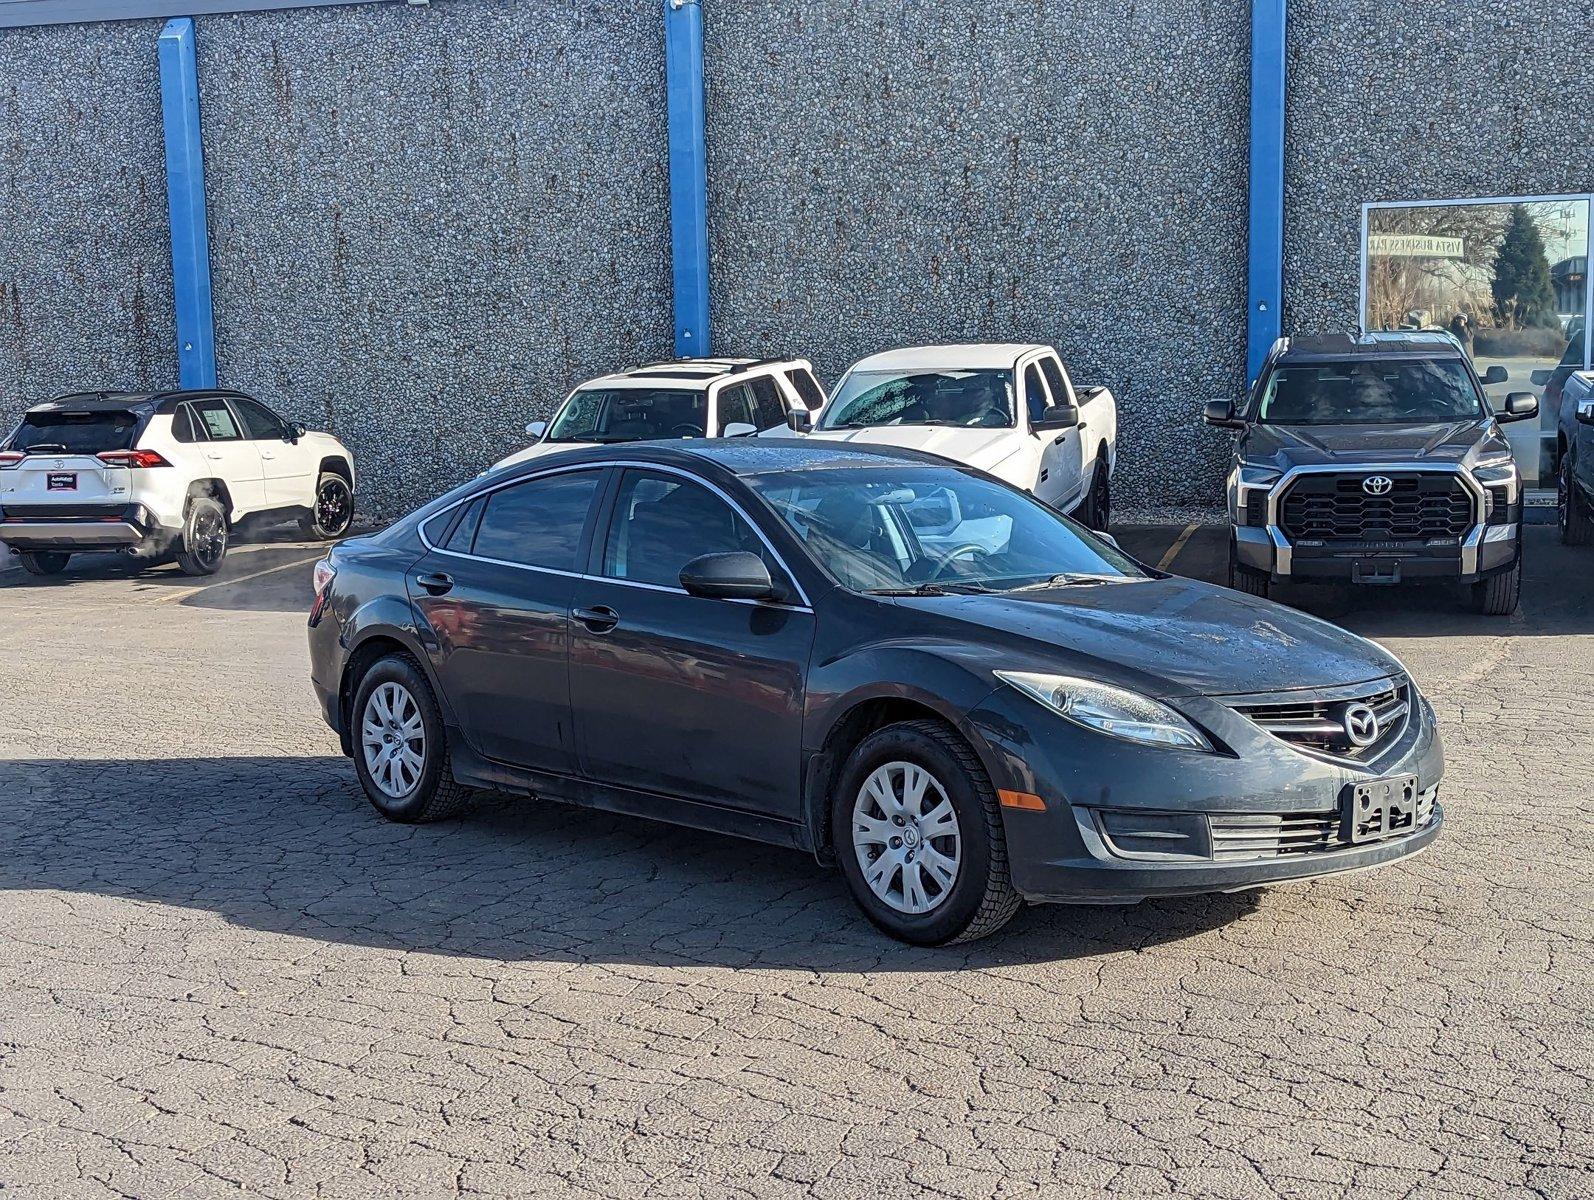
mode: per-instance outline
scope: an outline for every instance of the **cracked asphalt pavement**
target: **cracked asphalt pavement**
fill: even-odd
[[[6,577],[0,592],[0,1191],[9,1197],[747,1196],[1567,1198],[1594,1195],[1594,553],[1565,550],[1533,528],[1523,612],[1511,621],[1476,617],[1449,591],[1287,593],[1287,598],[1390,646],[1433,699],[1449,746],[1448,831],[1427,855],[1380,871],[1254,893],[1106,908],[1030,908],[997,938],[949,950],[911,950],[880,937],[854,911],[839,879],[800,854],[597,813],[489,797],[462,819],[411,829],[379,820],[313,708],[303,627],[313,546],[242,547],[214,582],[78,563],[58,582]],[[1202,529],[1180,548],[1172,570],[1214,575],[1223,533]],[[1179,528],[1123,530],[1124,545],[1153,563],[1172,550]]]

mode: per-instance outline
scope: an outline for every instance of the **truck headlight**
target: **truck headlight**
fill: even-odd
[[[1016,671],[996,671],[996,676],[1074,723],[1112,736],[1139,743],[1212,753],[1212,745],[1191,723],[1167,705],[1129,690],[1086,679],[1062,675]]]
[[[1238,468],[1238,483],[1247,489],[1270,487],[1281,479],[1281,472],[1274,468],[1261,465],[1241,463]]]

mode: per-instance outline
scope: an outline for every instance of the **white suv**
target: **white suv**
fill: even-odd
[[[71,394],[30,408],[0,448],[0,539],[33,575],[61,572],[74,552],[118,550],[153,560],[172,553],[185,573],[207,576],[221,567],[231,529],[242,519],[260,514],[297,516],[305,533],[327,540],[344,534],[352,520],[354,478],[351,453],[336,438],[285,420],[254,399],[231,390]]]
[[[647,365],[582,383],[570,394],[550,422],[532,421],[525,430],[538,441],[495,464],[499,468],[574,445],[589,445],[646,440],[790,433],[794,412],[803,426],[825,404],[825,393],[816,380],[809,362],[802,359],[748,359],[704,358]]]

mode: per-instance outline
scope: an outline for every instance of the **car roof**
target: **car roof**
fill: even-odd
[[[1281,363],[1297,363],[1357,360],[1379,357],[1463,358],[1464,351],[1458,342],[1447,333],[1436,331],[1391,331],[1356,335],[1341,333],[1300,336],[1280,339],[1276,345],[1275,360]]]
[[[1020,356],[1036,351],[1051,351],[1051,346],[1035,343],[972,343],[905,347],[870,355],[854,363],[849,371],[885,371],[918,368],[953,370],[966,370],[1011,368]]]
[[[81,411],[133,411],[143,413],[169,411],[184,399],[208,396],[240,396],[244,394],[226,389],[175,389],[166,391],[146,392],[108,391],[67,393],[29,407],[26,412]]]
[[[625,388],[672,387],[687,390],[701,390],[718,380],[758,368],[782,369],[805,364],[805,360],[790,358],[752,358],[717,357],[713,358],[693,358],[651,363],[591,379],[579,385],[577,390],[595,387]]]
[[[700,470],[703,466],[716,467],[733,476],[746,477],[789,471],[852,467],[877,467],[891,464],[924,465],[956,470],[960,467],[942,457],[904,448],[881,445],[847,444],[798,438],[747,437],[700,438],[629,442],[605,445],[577,446],[519,463],[531,473],[558,462],[569,465],[589,463],[595,466],[616,462],[656,463]]]

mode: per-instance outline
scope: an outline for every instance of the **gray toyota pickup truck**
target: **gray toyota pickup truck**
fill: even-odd
[[[1491,410],[1470,360],[1457,342],[1444,333],[1410,333],[1282,338],[1273,346],[1250,394],[1242,401],[1210,400],[1203,415],[1208,424],[1237,432],[1227,494],[1231,525],[1230,586],[1262,597],[1279,581],[1385,585],[1452,580],[1470,585],[1478,611],[1501,616],[1517,610],[1521,576],[1522,481],[1500,423],[1534,418],[1539,403],[1532,393],[1512,392],[1499,413]]]

